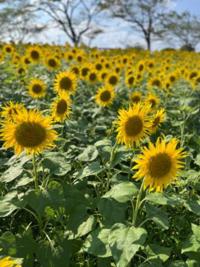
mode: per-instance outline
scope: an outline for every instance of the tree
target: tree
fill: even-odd
[[[5,1],[1,0],[0,5],[0,22],[1,26],[0,30],[1,40],[8,40],[16,42],[22,42],[28,40],[30,36],[34,35],[41,32],[42,31],[46,28],[46,26],[38,23],[38,19],[34,13],[33,5],[30,4],[30,1],[26,0],[9,0]]]
[[[41,0],[38,6],[38,10],[43,12],[65,33],[72,43],[76,46],[80,43],[83,36],[90,30],[92,23],[93,18],[99,13],[98,0],[62,0],[58,1],[54,0]]]
[[[120,18],[129,23],[133,29],[142,34],[142,36],[147,44],[147,48],[151,51],[152,39],[158,39],[162,38],[163,34],[164,34],[165,30],[162,26],[161,22],[168,11],[167,2],[169,1],[163,0],[102,0],[99,7],[103,10],[107,10],[110,12],[111,16],[116,18]]]
[[[170,39],[174,38],[174,41],[179,43],[180,46],[184,48],[184,47],[190,49],[188,50],[193,50],[198,44],[200,41],[200,22],[199,18],[193,15],[192,15],[188,12],[178,13],[174,11],[174,12],[169,15],[163,23],[165,28],[167,28],[169,33],[169,37]]]

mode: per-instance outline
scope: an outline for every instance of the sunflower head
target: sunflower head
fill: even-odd
[[[103,87],[99,88],[99,89],[96,94],[95,99],[96,103],[100,106],[103,106],[104,107],[109,105],[112,104],[113,100],[115,96],[115,93],[113,88],[108,86]]]
[[[150,105],[152,109],[158,106],[160,102],[160,99],[155,95],[150,93],[147,97],[146,100],[147,103],[150,104]]]
[[[91,69],[88,74],[87,77],[87,81],[88,79],[89,83],[93,84],[97,82],[98,80],[98,75],[96,70]]]
[[[15,120],[11,122],[11,121],[6,120],[3,122],[0,134],[1,139],[4,141],[4,148],[14,148],[15,154],[19,154],[24,151],[31,154],[38,153],[42,152],[45,149],[52,147],[54,142],[57,137],[56,132],[52,128],[51,124],[51,120],[49,117],[45,117],[39,112],[35,110],[23,110],[17,114]]]
[[[162,83],[160,77],[153,77],[149,80],[148,84],[148,88],[150,89],[155,88],[162,88]]]
[[[114,73],[109,74],[106,78],[106,83],[110,86],[115,87],[118,83],[119,81],[118,74],[117,74],[113,72]]]
[[[32,63],[37,63],[41,60],[42,54],[41,48],[37,46],[31,46],[33,47],[29,47],[27,51],[27,54],[30,59]]]
[[[16,117],[16,115],[17,115],[21,112],[25,110],[25,108],[23,104],[19,103],[15,103],[11,101],[8,103],[2,108],[1,115],[3,118],[9,121],[14,121]]]
[[[119,113],[118,119],[116,123],[117,125],[117,142],[123,144],[124,144],[129,148],[139,144],[149,133],[150,124],[150,120],[148,114],[150,110],[150,106],[148,105],[144,105],[140,103],[134,105],[127,110],[123,109],[120,110]]]
[[[46,66],[49,71],[58,69],[60,66],[60,61],[54,56],[48,56],[45,61]]]
[[[160,138],[156,140],[156,144],[149,143],[148,147],[143,148],[141,156],[140,154],[136,160],[135,159],[136,164],[132,169],[137,170],[133,178],[137,180],[144,179],[144,187],[146,188],[148,187],[150,191],[154,190],[159,192],[163,190],[167,185],[172,183],[176,178],[180,169],[184,166],[182,160],[186,155],[182,148],[177,148],[178,142],[176,139],[173,139],[168,142],[165,140]]]
[[[132,92],[131,96],[130,94],[130,99],[132,103],[139,103],[140,102],[142,98],[142,94],[139,92]]]
[[[128,74],[130,75],[127,75],[125,82],[127,87],[129,88],[133,87],[135,79],[134,75],[132,74]]]
[[[55,79],[54,88],[57,92],[64,92],[69,94],[73,94],[76,91],[77,81],[76,75],[72,72],[68,71],[64,71],[57,74]]]
[[[35,79],[31,80],[31,81],[28,86],[28,91],[31,97],[36,98],[41,98],[45,96],[46,92],[46,86],[44,82],[42,80],[38,79]]]
[[[69,117],[71,110],[71,100],[68,94],[61,92],[58,97],[59,98],[56,98],[52,104],[52,117],[54,121],[63,121]]]
[[[153,116],[152,120],[151,131],[154,132],[156,131],[158,127],[165,119],[165,111],[162,107],[161,109],[157,111],[155,115]]]
[[[21,265],[17,264],[17,262],[9,257],[2,257],[4,258],[0,258],[0,266],[3,267],[21,267]]]

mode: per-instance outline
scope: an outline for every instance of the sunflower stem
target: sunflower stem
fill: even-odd
[[[111,173],[112,163],[114,158],[115,152],[117,146],[117,142],[115,142],[114,146],[112,147],[109,163],[108,174],[107,178],[106,191],[106,193],[109,189],[110,183]]]
[[[133,226],[136,226],[137,219],[140,207],[141,207],[141,199],[143,191],[144,184],[144,180],[145,180],[144,178],[141,184],[140,189],[138,193],[135,206],[132,204],[133,209],[132,216],[132,222]]]
[[[36,156],[34,152],[32,160],[33,168],[33,176],[35,185],[35,189],[38,190],[39,189],[38,178],[37,167],[36,160]]]

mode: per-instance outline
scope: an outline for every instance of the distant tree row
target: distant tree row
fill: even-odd
[[[77,46],[82,42],[84,37],[93,39],[99,34],[103,33],[104,29],[100,22],[107,19],[113,19],[113,25],[116,18],[126,22],[133,31],[133,36],[137,31],[146,43],[146,48],[151,50],[153,41],[161,40],[179,45],[192,50],[200,43],[200,18],[187,12],[179,13],[170,9],[168,0],[30,0],[0,0],[0,19],[1,27],[0,31],[1,39],[8,38],[15,41],[24,41],[28,40],[30,36],[43,32],[53,26],[57,29],[62,30],[71,43]]]

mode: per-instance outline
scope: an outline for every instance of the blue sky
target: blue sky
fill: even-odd
[[[133,46],[137,44],[143,45],[145,48],[145,43],[141,37],[137,34],[133,32],[127,24],[120,20],[110,20],[101,20],[102,24],[101,28],[105,29],[103,34],[101,34],[94,39],[91,44],[93,46],[108,48],[120,47],[122,48],[128,45]],[[188,11],[195,15],[200,16],[200,0],[168,0],[170,8],[179,12]],[[46,42],[46,41],[58,43],[65,43],[67,40],[65,35],[57,28],[52,28],[45,33],[40,36],[37,36],[37,40],[30,40],[33,41],[37,41]],[[153,43],[153,49],[159,49],[163,48],[167,46],[171,46],[173,44],[168,44],[161,41]],[[89,41],[85,37],[84,42],[86,43]],[[98,21],[95,23],[98,24]]]
[[[196,15],[200,15],[200,0],[178,0],[177,3],[176,7],[174,8],[178,11],[188,11]]]

